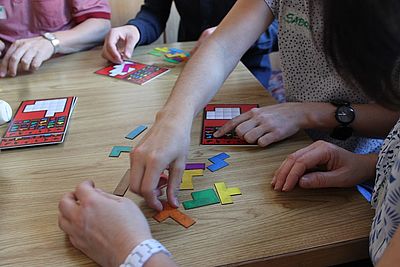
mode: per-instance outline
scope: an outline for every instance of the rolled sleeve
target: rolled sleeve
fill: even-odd
[[[273,14],[276,19],[278,18],[279,10],[279,0],[264,0],[267,5],[268,5],[271,10]]]
[[[73,15],[74,21],[78,24],[90,18],[98,18],[111,20],[111,9],[108,0],[72,0],[72,5]]]

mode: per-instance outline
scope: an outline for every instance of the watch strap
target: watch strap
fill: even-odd
[[[59,51],[60,46],[60,42],[58,38],[53,34],[48,32],[47,32],[43,34],[42,33],[42,37],[49,41],[52,45],[54,49],[53,54],[57,54]]]
[[[154,239],[148,239],[143,241],[133,249],[126,259],[124,263],[119,266],[122,267],[141,267],[155,254],[159,253],[163,253],[170,257],[171,257],[171,254],[161,243]]]

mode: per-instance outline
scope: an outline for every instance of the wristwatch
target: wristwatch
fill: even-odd
[[[53,55],[59,52],[60,44],[60,42],[54,34],[49,32],[45,32],[47,33],[42,34],[42,37],[49,41],[52,45],[54,49]]]
[[[332,134],[331,132],[331,137],[340,140],[345,140],[352,136],[353,130],[349,125],[354,121],[355,117],[355,112],[353,108],[351,107],[350,103],[342,100],[335,100],[330,103],[337,107],[336,111],[335,112],[335,117],[339,125],[333,129]]]

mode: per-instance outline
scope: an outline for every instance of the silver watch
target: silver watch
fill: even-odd
[[[52,45],[54,49],[54,53],[52,54],[55,54],[59,52],[60,44],[60,42],[54,34],[49,32],[45,32],[47,33],[42,34],[42,37],[49,41]]]

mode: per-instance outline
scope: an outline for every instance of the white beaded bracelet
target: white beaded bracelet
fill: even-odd
[[[161,252],[165,254],[171,258],[171,254],[161,243],[154,239],[149,239],[143,241],[133,249],[131,253],[129,254],[124,263],[119,266],[122,267],[142,267],[146,262],[148,260],[155,254]]]

